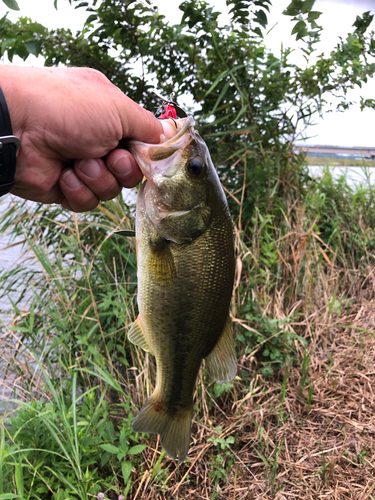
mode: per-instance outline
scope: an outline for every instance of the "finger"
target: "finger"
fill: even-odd
[[[21,150],[17,158],[17,165],[15,175],[15,183],[12,188],[11,193],[23,198],[38,202],[50,204],[53,203],[61,203],[63,196],[59,187],[58,181],[61,171],[63,163],[58,160],[51,160],[38,155],[33,151],[30,152],[30,147],[26,143],[25,150]]]
[[[65,197],[61,203],[61,205],[62,207],[71,211],[74,211],[66,199]]]
[[[89,187],[82,182],[72,168],[63,169],[59,179],[59,185],[62,192],[65,197],[61,204],[64,207],[76,212],[81,212],[93,210],[98,205],[99,201],[98,197],[95,194]]]
[[[121,186],[128,188],[134,187],[142,181],[143,175],[134,158],[128,150],[118,149],[113,151],[107,156],[106,161],[107,168],[112,172]]]
[[[121,191],[122,187],[117,181],[115,177],[108,169],[102,159],[88,159],[86,160],[75,160],[74,165],[74,170],[79,179],[87,186],[91,189],[91,190],[100,200],[105,201],[115,198]]]
[[[170,139],[175,136],[178,132],[178,130],[176,127],[175,121],[170,119],[162,119],[164,120],[160,120],[163,128],[163,133],[166,138],[166,139]]]
[[[149,111],[143,108],[139,105],[123,94],[121,101],[117,100],[123,129],[123,136],[145,142],[158,144],[160,141],[160,136],[163,132],[163,128],[159,120]]]

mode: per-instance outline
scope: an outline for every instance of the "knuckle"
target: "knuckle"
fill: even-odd
[[[82,77],[91,81],[96,81],[100,83],[107,81],[108,81],[107,77],[104,74],[97,70],[92,68],[86,68],[80,68],[82,75]]]

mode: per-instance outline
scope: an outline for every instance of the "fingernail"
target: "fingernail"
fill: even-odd
[[[73,171],[74,170],[68,169],[63,175],[62,179],[69,188],[73,189],[77,189],[83,186],[83,184]]]
[[[127,155],[123,155],[115,160],[116,161],[112,164],[112,168],[117,174],[126,176],[127,175],[131,173],[133,169],[133,166],[131,161]]]
[[[95,178],[100,174],[101,170],[100,166],[97,160],[93,159],[89,159],[87,160],[83,160],[79,163],[78,168],[82,173],[91,178]]]
[[[163,127],[164,134],[163,134],[167,140],[173,137],[177,134],[178,131],[174,122],[171,121],[173,120],[161,120],[161,123]]]

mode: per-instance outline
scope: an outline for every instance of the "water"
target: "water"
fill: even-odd
[[[345,167],[341,166],[330,166],[329,169],[332,174],[333,178],[337,179],[345,174],[349,184],[353,187],[357,186],[362,183],[368,185],[369,180],[372,186],[375,184],[375,167],[368,167],[365,173],[364,167],[352,166]],[[309,166],[309,170],[310,174],[314,177],[318,177],[322,175],[325,167],[319,166]]]
[[[26,255],[24,250],[22,250],[22,242],[24,241],[24,237],[20,235],[10,241],[10,231],[6,231],[5,234],[0,235],[0,268],[7,271],[19,266],[36,269],[37,265],[36,261],[32,257],[34,256],[30,250]],[[5,313],[11,309],[12,305],[9,297],[0,297],[0,324],[2,319],[2,321],[9,320],[9,316]],[[1,199],[0,206],[0,221],[2,216],[11,205],[12,197],[9,195]],[[21,307],[27,303],[26,296]],[[32,206],[33,202],[27,202]]]
[[[38,369],[30,353],[22,347],[22,339],[11,327],[16,325],[17,319],[16,315],[8,312],[13,308],[9,296],[0,297],[0,323],[1,327],[0,332],[0,415],[11,409],[17,405],[3,401],[13,398],[16,392],[18,394],[18,398],[21,399],[18,387],[18,378],[21,378],[15,374],[17,370],[6,371],[8,368],[8,360],[16,359],[17,365],[20,367],[27,365],[29,370],[33,370],[35,374]],[[0,236],[0,265],[2,270],[10,270],[18,265],[26,266],[32,266],[30,260],[25,262],[25,256],[22,250],[22,235],[8,243],[11,235],[7,232]],[[0,201],[0,219],[10,205],[12,198],[8,195]],[[27,294],[20,309],[27,308]],[[18,355],[15,357],[16,350]]]

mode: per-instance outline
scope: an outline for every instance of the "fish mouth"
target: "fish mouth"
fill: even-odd
[[[150,144],[134,140],[129,141],[129,148],[136,160],[143,174],[148,180],[152,180],[155,175],[160,174],[167,177],[173,176],[178,169],[181,162],[184,151],[193,139],[192,132],[188,133],[189,129],[193,128],[195,122],[192,116],[187,117],[176,121],[178,132],[171,138],[159,144]]]
[[[195,122],[194,118],[190,115],[188,117],[177,120],[175,122],[178,132],[173,137],[166,141],[158,145],[154,145],[155,147],[168,146],[172,145],[174,142],[178,142],[181,137],[185,134],[188,129],[194,126]]]

